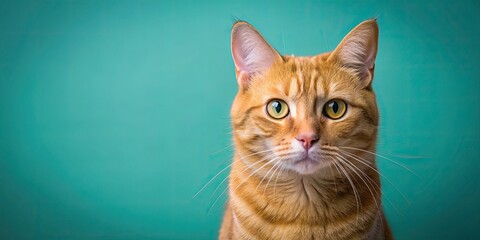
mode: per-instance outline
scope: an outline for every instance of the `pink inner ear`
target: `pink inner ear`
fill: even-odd
[[[279,55],[264,39],[253,27],[245,23],[238,23],[232,31],[232,56],[235,64],[238,84],[242,87],[247,87],[253,75],[261,74],[268,70],[277,59],[281,59]]]
[[[366,64],[367,71],[369,71],[373,70],[375,61],[376,53],[376,46],[372,43],[370,44],[374,46],[369,46],[369,50],[366,57],[365,62],[365,66]]]
[[[235,40],[232,43],[232,55],[234,60],[235,68],[236,66],[236,71],[243,71],[248,72],[247,66],[245,62],[245,60],[246,56],[242,56],[246,54],[243,54],[241,46],[237,46],[240,44],[237,44]]]
[[[342,41],[328,58],[328,60],[334,60],[351,69],[358,73],[359,77],[366,80],[365,83],[370,84],[373,78],[373,73],[377,49],[378,37],[378,26],[375,20],[368,20],[363,22],[349,32]]]
[[[232,44],[232,56],[234,61],[235,67],[236,72],[237,84],[242,87],[247,87],[249,79],[250,79],[249,69],[247,69],[247,65],[245,60],[246,58],[246,54],[242,51],[242,47],[240,46],[239,45],[235,39],[233,39]]]

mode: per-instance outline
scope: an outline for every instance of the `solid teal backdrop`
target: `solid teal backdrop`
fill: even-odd
[[[381,124],[378,153],[412,170],[416,175],[388,160],[378,159],[384,187],[384,207],[397,239],[479,239],[480,207],[479,177],[480,165],[480,115],[479,26],[479,1],[366,1],[113,1],[51,1],[2,1],[0,9],[0,239],[216,239],[223,209],[226,171],[222,173],[195,198],[194,194],[217,173],[229,164],[232,152],[228,110],[236,92],[236,82],[230,52],[230,28],[236,18],[247,20],[259,29],[270,43],[283,54],[310,55],[332,50],[350,29],[365,19],[377,17],[380,28],[379,48],[374,84],[381,112]]]

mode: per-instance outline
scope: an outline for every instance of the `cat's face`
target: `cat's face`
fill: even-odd
[[[246,23],[241,22],[236,24],[232,32],[232,51],[237,70],[239,89],[231,111],[235,142],[238,150],[243,153],[242,160],[256,167],[267,165],[272,167],[281,165],[304,175],[314,173],[324,167],[329,166],[341,147],[350,147],[368,149],[375,145],[378,120],[378,113],[374,94],[371,88],[371,81],[373,77],[373,64],[376,53],[376,40],[378,32],[375,21],[363,23],[353,30],[332,53],[311,57],[282,57],[272,48],[268,44],[255,29]],[[257,156],[250,159],[248,155]]]

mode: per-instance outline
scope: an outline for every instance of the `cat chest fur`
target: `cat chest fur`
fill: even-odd
[[[243,180],[252,172],[244,171],[236,171],[236,169],[244,169],[244,165],[240,163],[232,167],[231,186],[240,186],[231,188],[229,206],[232,216],[230,239],[375,239],[374,235],[383,235],[383,232],[377,232],[381,214],[375,202],[372,198],[364,197],[361,209],[357,209],[350,186],[346,183],[341,181],[331,182],[312,177],[292,180],[283,179],[278,181],[276,185],[268,186],[266,181],[262,181],[262,176],[250,177],[248,181]],[[363,193],[367,189],[357,189]]]

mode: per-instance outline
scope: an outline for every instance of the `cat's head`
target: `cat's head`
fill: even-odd
[[[275,49],[271,47],[255,28],[245,22],[238,22],[233,26],[231,47],[239,90],[232,107],[231,112],[235,144],[242,160],[252,164],[275,166],[281,165],[304,175],[315,173],[332,162],[336,153],[341,155],[348,148],[373,149],[376,141],[378,121],[378,112],[374,93],[371,86],[373,78],[374,64],[377,50],[378,28],[376,20],[368,20],[360,24],[351,31],[332,52],[310,57],[281,56]]]

